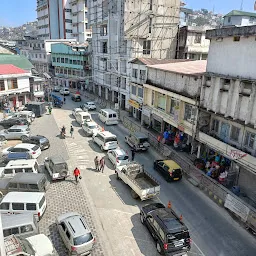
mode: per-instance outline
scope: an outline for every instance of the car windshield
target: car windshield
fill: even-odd
[[[83,116],[83,119],[86,120],[90,120],[90,116]]]
[[[189,234],[189,232],[187,231],[183,231],[185,232],[179,232],[172,234],[167,234],[167,242],[169,243],[173,243],[174,240],[177,240],[186,239],[190,237]]]
[[[39,203],[39,208],[40,210],[43,205],[45,201],[45,197],[44,195]]]
[[[38,147],[37,145],[33,147],[32,150],[35,151],[39,149],[39,145]]]
[[[105,141],[106,142],[118,141],[117,140],[117,138],[115,137],[108,137],[110,138],[106,138]]]
[[[67,169],[67,167],[66,163],[58,163],[60,164],[55,164],[54,167],[55,172],[58,172],[64,169]]]
[[[127,160],[129,157],[126,155],[121,155],[117,157],[119,158],[117,159],[122,160]]]
[[[30,255],[35,255],[35,252],[31,244],[25,239],[20,238],[19,240],[23,251],[24,252]]]
[[[40,141],[42,143],[47,142],[49,140],[46,138],[41,138]]]
[[[88,127],[91,129],[96,129],[97,127],[97,125],[89,125]]]
[[[88,242],[92,240],[93,238],[92,234],[90,233],[89,233],[85,234],[85,235],[74,238],[74,245],[80,245]]]
[[[141,143],[148,142],[148,138],[140,138],[139,141]]]

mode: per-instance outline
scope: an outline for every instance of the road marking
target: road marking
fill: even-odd
[[[192,241],[193,243],[201,254],[202,256],[206,256],[205,255],[199,247],[194,241]]]

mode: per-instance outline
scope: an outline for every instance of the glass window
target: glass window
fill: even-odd
[[[13,174],[13,169],[5,169],[4,172],[4,174]]]
[[[132,77],[137,78],[137,74],[138,70],[136,69],[132,69]]]
[[[57,62],[59,63],[60,62],[60,58],[57,58]]]
[[[8,79],[7,81],[9,91],[11,89],[17,89],[18,87],[17,82],[17,78],[15,79]]]
[[[10,188],[14,189],[18,187],[17,183],[9,183],[9,188]]]
[[[66,231],[67,238],[70,240],[70,235],[69,231]]]
[[[24,225],[26,226],[21,226],[20,229],[21,233],[24,233],[33,231],[33,229],[32,225]]]
[[[166,108],[166,96],[164,94],[158,93],[157,107],[162,110],[165,110]]]
[[[66,230],[66,227],[64,223],[63,222],[61,223],[60,224],[64,231]]]
[[[20,189],[27,189],[27,185],[25,184],[20,183],[19,185]]]
[[[212,131],[216,132],[217,134],[219,131],[219,124],[220,124],[219,120],[213,119],[212,126]]]
[[[61,58],[61,63],[64,63],[64,58]]]
[[[175,99],[171,99],[170,114],[175,115],[176,112],[179,108],[179,101]]]
[[[68,58],[65,58],[65,63],[68,63]]]
[[[0,209],[5,210],[9,210],[9,207],[10,203],[3,203],[0,205]]]
[[[27,173],[32,173],[33,171],[33,169],[31,168],[24,168],[24,171]]]
[[[15,168],[15,173],[22,173],[23,171],[23,169],[21,168],[17,168],[16,170]]]
[[[143,97],[143,88],[139,87],[138,88],[138,97],[144,98]]]
[[[36,210],[36,204],[34,203],[27,203],[26,205],[26,209],[29,210]]]
[[[43,195],[43,197],[39,203],[39,207],[40,209],[43,205],[45,201],[45,197]]]
[[[36,184],[29,184],[28,187],[33,190],[38,190],[38,185]]]
[[[4,80],[0,80],[0,91],[4,91],[5,89],[5,87]]]
[[[19,234],[19,229],[17,226],[16,228],[12,228],[4,230],[3,231],[4,237],[14,234]]]
[[[146,71],[144,70],[140,70],[140,78],[141,80],[145,80],[146,76]]]
[[[154,106],[155,94],[155,92],[153,90],[152,93],[151,105]]]
[[[202,34],[198,33],[196,33],[194,41],[194,43],[199,44],[201,43]]]
[[[150,54],[151,50],[151,41],[150,40],[147,40],[143,41],[143,54],[148,55]]]
[[[12,209],[15,210],[24,210],[24,203],[12,203]]]
[[[56,62],[56,58],[54,56],[52,59],[53,62]]]
[[[185,103],[184,119],[185,120],[191,123],[193,123],[193,122],[195,119],[196,110],[192,105]]]
[[[136,95],[136,86],[132,86],[132,94],[135,95]]]
[[[248,131],[246,131],[244,142],[244,146],[248,147],[252,149],[254,148],[255,138],[256,134],[252,133]]]
[[[159,229],[159,233],[162,240],[165,241],[165,235],[162,229],[160,227]]]
[[[74,245],[80,245],[88,242],[92,240],[93,238],[92,234],[91,233],[87,233],[87,234],[74,238]]]
[[[231,129],[230,139],[234,141],[238,142],[239,138],[240,130],[241,129],[235,126],[232,126]]]

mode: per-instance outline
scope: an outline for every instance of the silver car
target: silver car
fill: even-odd
[[[90,230],[86,222],[84,217],[80,214],[76,212],[71,212],[60,215],[56,220],[57,228],[58,228],[60,235],[66,247],[70,253],[70,255],[82,255],[80,256],[88,255],[90,254],[93,248],[95,241],[95,239]]]
[[[30,128],[26,125],[15,125],[10,128],[5,130],[1,130],[0,133],[0,141],[16,139],[23,139],[21,140],[28,138],[30,135]]]

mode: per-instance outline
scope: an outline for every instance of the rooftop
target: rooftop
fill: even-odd
[[[148,58],[136,58],[132,60],[131,59],[130,63],[138,64],[138,62],[141,62],[142,64],[149,65],[162,64],[169,63],[186,62],[191,60],[183,59],[164,59]]]
[[[177,73],[187,75],[201,75],[206,72],[206,68],[207,62],[206,60],[198,60],[196,61],[191,61],[183,62],[171,63],[154,65],[147,66],[150,68]]]
[[[28,72],[11,64],[0,64],[0,75],[4,75],[17,74],[23,74]]]
[[[0,64],[11,64],[19,68],[26,70],[30,70],[35,67],[32,64],[26,57],[18,55],[4,54],[0,54]]]
[[[225,15],[224,17],[235,16],[243,16],[256,17],[256,13],[252,12],[248,12],[237,10],[232,10],[232,11]]]

